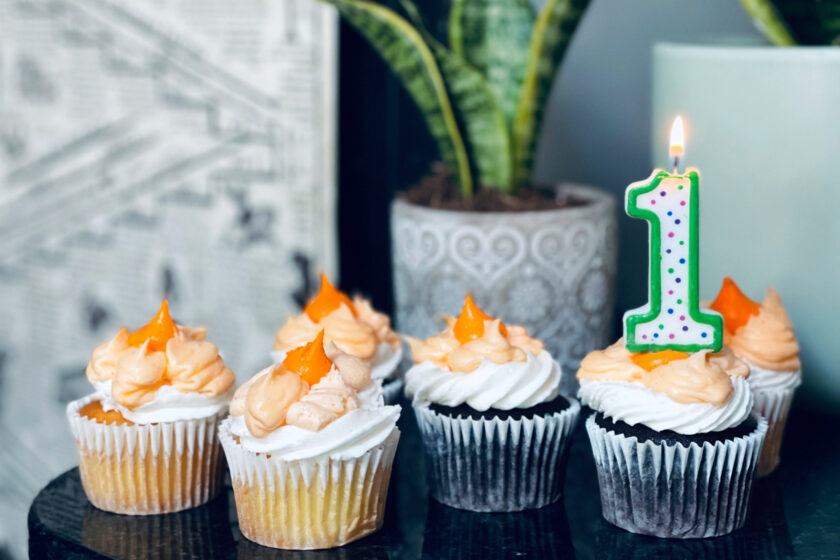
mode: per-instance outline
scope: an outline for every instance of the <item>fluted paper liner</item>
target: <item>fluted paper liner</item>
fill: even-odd
[[[220,425],[220,437],[230,469],[240,529],[246,538],[264,546],[294,550],[319,549],[337,547],[361,538],[381,528],[392,467],[400,433],[396,427],[383,443],[356,458],[338,458],[324,457],[306,460],[288,461],[281,457],[251,452],[235,441],[228,418]]]
[[[434,412],[427,406],[415,406],[414,408],[423,441],[429,469],[431,493],[436,500],[451,507],[479,512],[496,512],[517,511],[542,507],[557,501],[562,495],[565,466],[563,459],[580,411],[580,406],[576,399],[568,399],[571,405],[565,410],[551,414],[515,419],[484,418],[479,420],[461,417],[455,418]]]
[[[757,429],[745,436],[717,442],[692,443],[687,447],[678,443],[639,442],[635,436],[628,437],[597,426],[594,413],[587,420],[585,425],[590,438],[598,474],[603,515],[607,521],[630,532],[670,538],[702,538],[720,536],[733,532],[744,525],[759,453],[767,430],[767,421],[757,416]]]
[[[757,476],[762,477],[771,474],[780,463],[780,451],[786,422],[796,388],[767,390],[753,390],[754,402],[753,411],[761,415],[767,420],[768,428],[758,463]]]
[[[78,413],[81,408],[98,397],[92,395],[69,403],[67,409],[68,420],[77,445],[81,481],[88,499],[94,506],[109,512],[132,515],[171,513],[202,505],[217,495],[223,487],[224,468],[217,432],[220,421],[227,413],[226,409],[208,418],[146,424],[120,425],[99,423]]]

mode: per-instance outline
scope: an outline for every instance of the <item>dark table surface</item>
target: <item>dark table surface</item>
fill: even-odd
[[[76,468],[52,481],[34,501],[29,514],[30,558],[82,559],[87,558],[153,559],[176,558],[228,559],[415,558],[539,558],[614,559],[688,558],[713,559],[840,558],[840,433],[836,426],[837,418],[797,408],[791,413],[781,467],[770,477],[756,482],[747,527],[731,535],[714,539],[681,541],[639,536],[616,529],[602,520],[597,481],[588,440],[582,425],[588,411],[584,410],[574,436],[565,484],[565,499],[556,505],[535,511],[506,514],[476,514],[443,507],[429,498],[419,437],[410,408],[405,401],[400,426],[403,433],[393,472],[383,531],[336,550],[301,552],[272,550],[249,542],[239,534],[231,491],[203,507],[175,514],[141,517],[114,515],[95,509],[85,498]]]

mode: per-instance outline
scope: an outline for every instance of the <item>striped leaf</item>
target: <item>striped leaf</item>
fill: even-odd
[[[790,33],[785,23],[780,18],[778,13],[770,0],[741,0],[744,9],[749,14],[757,28],[761,31],[770,42],[778,46],[794,46],[796,42]]]
[[[461,56],[484,76],[503,111],[508,125],[513,121],[516,110],[529,56],[529,45],[535,17],[534,9],[529,0],[454,0],[450,11],[449,22],[450,45],[454,53]]]
[[[428,32],[416,7],[411,0],[400,0],[403,7],[432,50],[444,77],[453,104],[460,118],[467,142],[471,160],[480,184],[510,191],[513,185],[510,138],[504,116],[487,82],[481,74],[461,57],[447,49]]]
[[[531,38],[530,49],[525,78],[512,127],[512,139],[514,174],[514,180],[517,185],[529,184],[530,180],[535,148],[546,102],[558,68],[575,30],[590,0],[547,0],[537,18]]]
[[[442,159],[450,168],[453,178],[458,181],[463,197],[472,197],[473,186],[468,155],[461,136],[444,82],[434,55],[419,32],[412,27],[405,19],[386,7],[362,0],[325,0],[335,6],[346,20],[365,37],[399,78],[421,111],[431,134],[436,142]]]

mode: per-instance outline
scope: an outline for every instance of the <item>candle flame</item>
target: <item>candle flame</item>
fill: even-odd
[[[682,117],[678,115],[675,119],[671,128],[669,154],[672,159],[677,159],[683,156],[685,151],[685,146],[683,122]]]

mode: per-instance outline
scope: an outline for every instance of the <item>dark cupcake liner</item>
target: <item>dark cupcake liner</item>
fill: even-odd
[[[592,447],[599,481],[603,516],[607,521],[629,532],[669,538],[702,538],[726,535],[742,527],[745,522],[752,485],[762,444],[767,431],[767,421],[755,414],[757,428],[747,435],[721,441],[689,444],[647,441],[641,442],[634,436],[628,437],[597,425],[594,413],[585,423]]]
[[[397,403],[401,397],[404,387],[404,383],[402,379],[395,379],[393,380],[389,380],[383,384],[383,397],[386,405],[392,405]]]
[[[543,507],[561,498],[565,466],[563,459],[580,411],[580,404],[574,399],[568,399],[571,405],[562,411],[547,415],[502,419],[495,417],[476,419],[450,416],[433,411],[427,406],[414,407],[423,442],[428,466],[431,495],[435,500],[451,507],[479,512],[495,512],[518,511]]]

